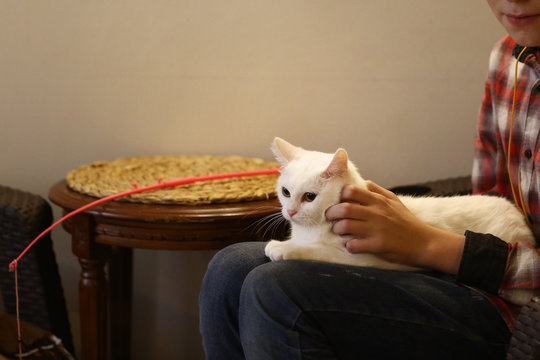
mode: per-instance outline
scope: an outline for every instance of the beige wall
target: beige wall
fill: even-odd
[[[268,144],[277,135],[304,146],[326,151],[345,146],[365,176],[387,186],[470,173],[476,116],[481,99],[489,49],[503,33],[482,1],[440,1],[308,0],[150,1],[68,1],[64,0],[1,1],[0,5],[0,183],[46,195],[48,188],[74,167],[97,160],[149,154],[184,153],[235,154],[270,158]],[[197,323],[197,297],[200,280],[212,252],[168,252],[136,251],[133,359],[171,358],[180,352],[190,359],[203,358]],[[78,338],[77,299],[78,265],[70,251],[69,239],[62,230],[55,230],[54,238],[74,329]]]

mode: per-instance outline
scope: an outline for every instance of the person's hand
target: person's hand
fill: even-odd
[[[372,253],[388,261],[414,266],[428,267],[456,274],[463,249],[464,236],[446,232],[424,223],[408,210],[395,194],[373,183],[368,181],[367,190],[354,186],[345,186],[340,197],[342,202],[327,209],[326,214],[327,218],[334,223],[333,230],[336,234],[347,236],[351,238],[346,244],[347,249],[352,253]]]

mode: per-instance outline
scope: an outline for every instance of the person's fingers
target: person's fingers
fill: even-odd
[[[368,180],[366,183],[367,189],[373,193],[376,193],[381,195],[389,199],[394,199],[398,197],[392,192],[391,191],[384,188],[373,182]]]

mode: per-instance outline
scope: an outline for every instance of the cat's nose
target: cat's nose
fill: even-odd
[[[288,213],[291,218],[298,212],[295,210],[287,210]]]

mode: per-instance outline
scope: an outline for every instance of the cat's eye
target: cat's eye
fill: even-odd
[[[305,193],[303,197],[305,201],[310,202],[314,201],[317,195],[313,193],[309,192],[308,192],[306,193]]]
[[[285,197],[289,198],[287,197],[290,197],[290,193],[288,189],[286,187],[282,187],[282,193]]]

